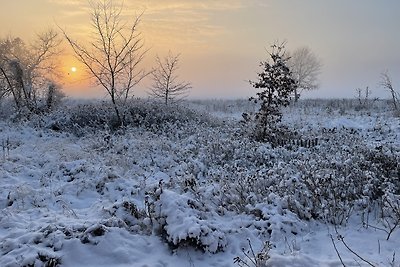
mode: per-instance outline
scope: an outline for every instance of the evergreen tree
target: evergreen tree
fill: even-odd
[[[243,116],[246,121],[252,121],[255,123],[254,127],[254,135],[258,140],[269,141],[275,140],[276,136],[281,132],[278,125],[281,121],[282,115],[281,108],[289,105],[290,101],[290,97],[293,93],[296,87],[296,83],[287,64],[289,59],[285,54],[284,44],[278,45],[274,44],[272,47],[272,52],[269,52],[270,61],[261,62],[260,66],[262,69],[258,76],[259,77],[258,81],[250,81],[250,83],[254,88],[262,90],[256,93],[256,97],[249,99],[260,103],[260,108],[254,116],[245,113]]]

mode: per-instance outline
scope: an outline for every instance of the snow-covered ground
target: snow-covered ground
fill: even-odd
[[[188,116],[184,121],[175,118],[142,123],[114,132],[106,127],[84,129],[64,122],[74,117],[69,113],[74,107],[46,117],[23,122],[0,121],[0,266],[122,266],[256,266],[246,255],[253,259],[249,243],[256,255],[268,241],[271,249],[264,251],[267,266],[369,266],[367,262],[375,266],[400,266],[400,119],[383,105],[357,110],[351,106],[334,102],[316,101],[305,102],[285,110],[284,123],[297,132],[300,139],[318,138],[318,144],[308,147],[289,145],[275,147],[250,140],[239,121],[243,106],[238,102],[229,103],[216,101],[191,103],[199,113],[180,111],[173,116]]]

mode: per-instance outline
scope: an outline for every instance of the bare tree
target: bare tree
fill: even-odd
[[[319,86],[318,79],[318,75],[320,74],[322,66],[321,60],[307,47],[300,47],[288,56],[290,57],[288,65],[292,73],[294,80],[298,83],[294,93],[296,103],[300,97],[301,93],[305,90],[307,91],[317,89]]]
[[[176,73],[179,68],[179,54],[175,55],[170,52],[162,61],[158,55],[156,58],[157,67],[156,67],[151,74],[153,80],[153,84],[151,88],[150,95],[156,98],[162,99],[167,106],[170,102],[182,99],[186,97],[188,92],[192,87],[190,83],[178,81],[178,77]]]
[[[123,21],[122,13],[123,5],[115,5],[113,0],[97,0],[89,2],[91,6],[91,26],[94,34],[90,36],[89,43],[84,45],[71,38],[64,30],[63,33],[79,61],[85,65],[89,73],[98,85],[102,86],[107,92],[111,99],[119,125],[124,124],[124,108],[134,86],[136,86],[142,79],[148,75],[140,65],[147,51],[144,47],[143,39],[138,29],[141,17],[140,15],[133,19],[130,23]]]
[[[388,71],[386,71],[381,74],[381,85],[385,88],[390,92],[392,98],[392,102],[394,107],[396,111],[399,111],[399,93],[394,89],[392,81]]]
[[[31,112],[35,112],[39,111],[39,100],[49,94],[45,92],[48,84],[52,82],[57,76],[56,59],[60,52],[59,48],[61,41],[57,34],[54,30],[50,29],[37,35],[33,43],[28,46],[22,39],[9,37],[0,40],[0,95],[5,96],[12,95],[17,109],[26,108]]]

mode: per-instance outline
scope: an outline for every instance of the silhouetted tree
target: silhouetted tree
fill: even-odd
[[[47,89],[44,96],[45,104],[47,110],[49,111],[51,110],[58,105],[65,96],[61,89],[60,85],[54,82],[49,82],[47,86]]]
[[[287,55],[289,59],[287,64],[291,71],[294,79],[297,85],[294,91],[295,102],[297,102],[301,95],[302,91],[316,90],[319,86],[318,79],[318,75],[320,74],[322,66],[321,60],[312,52],[310,48],[306,47],[300,47],[290,54]]]
[[[188,93],[188,91],[192,88],[190,83],[178,81],[178,77],[176,73],[179,68],[179,54],[175,55],[170,52],[162,61],[158,55],[156,58],[157,67],[153,70],[152,75],[153,84],[151,88],[150,95],[156,98],[162,99],[166,105],[174,101],[180,100],[186,97]]]
[[[124,124],[124,115],[126,103],[130,95],[132,90],[142,79],[148,75],[140,65],[147,51],[144,48],[143,40],[141,34],[138,30],[141,14],[131,21],[124,21],[122,15],[123,5],[115,5],[113,0],[97,0],[90,2],[91,8],[91,26],[95,35],[90,35],[89,41],[89,45],[86,46],[73,39],[64,31],[63,32],[65,37],[72,48],[79,61],[85,65],[89,73],[99,85],[103,87],[107,92],[111,99],[119,125]]]
[[[255,82],[250,80],[252,86],[257,89],[261,89],[261,91],[256,93],[257,97],[249,99],[260,103],[260,108],[253,118],[250,114],[243,114],[245,121],[254,121],[255,123],[254,135],[257,139],[271,141],[279,131],[278,124],[282,119],[281,107],[289,106],[291,94],[295,91],[296,83],[288,66],[287,65],[289,59],[285,54],[285,48],[284,43],[279,45],[275,44],[272,47],[272,51],[268,52],[271,59],[260,64],[262,70],[258,75],[259,79]]]
[[[56,32],[50,29],[38,35],[31,45],[27,45],[22,39],[9,37],[0,40],[0,96],[6,96],[11,95],[18,110],[25,108],[31,112],[37,112],[47,105],[40,106],[40,101],[48,96],[47,87],[57,75],[56,70],[56,58],[60,52],[59,46],[61,42]],[[55,93],[60,90],[59,86],[54,92]],[[46,99],[42,102],[48,102]],[[51,99],[55,99],[54,95]]]

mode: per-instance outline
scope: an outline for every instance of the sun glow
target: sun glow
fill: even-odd
[[[76,72],[77,70],[77,68],[75,67],[71,67],[71,72]]]

